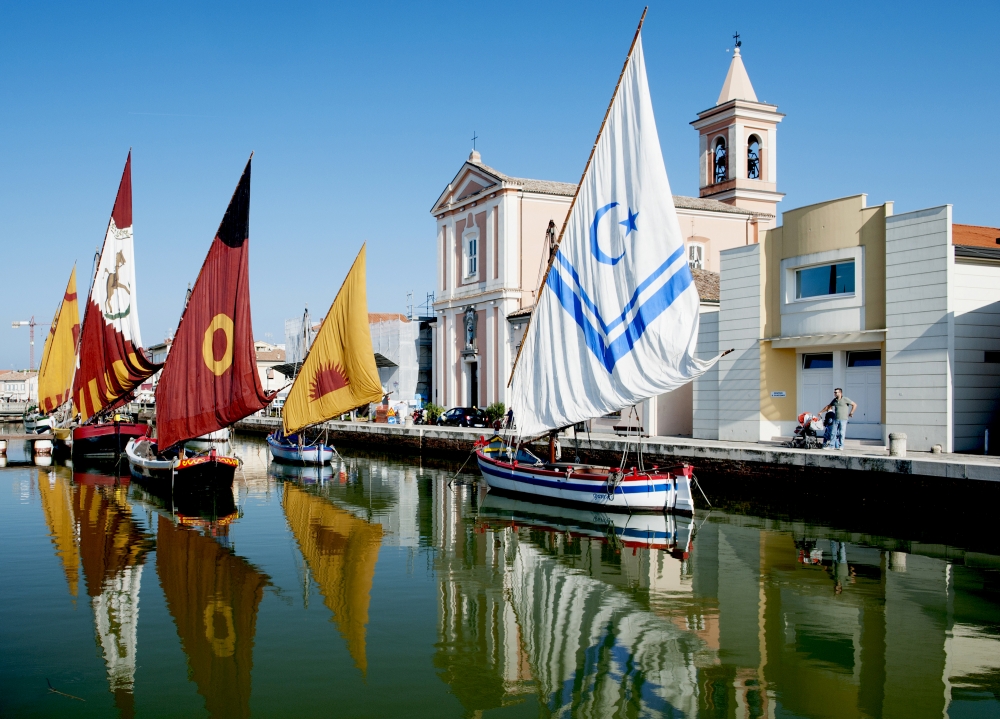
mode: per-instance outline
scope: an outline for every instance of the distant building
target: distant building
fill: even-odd
[[[257,368],[262,387],[269,393],[281,389],[290,382],[289,378],[277,368],[286,362],[286,354],[284,346],[257,340],[254,344]]]
[[[38,394],[37,371],[18,370],[16,371],[0,371],[0,399],[6,402],[37,402]]]
[[[416,401],[418,395],[421,402],[431,401],[432,387],[432,358],[431,354],[433,318],[419,318],[411,321],[406,315],[398,313],[369,313],[369,320],[372,344],[381,383],[390,394],[390,403],[401,401],[409,402]]]
[[[485,406],[495,401],[507,402],[507,382],[535,301],[538,287],[576,191],[576,184],[511,177],[483,163],[480,153],[473,151],[430,209],[437,222],[437,283],[434,310],[438,320],[434,330],[434,401],[445,406],[470,405]],[[777,189],[776,131],[783,117],[775,106],[758,101],[739,52],[733,56],[718,102],[692,122],[699,135],[699,198],[673,196],[691,268],[718,274],[721,251],[756,243],[763,231],[774,226],[777,204],[783,196]],[[692,433],[691,386],[663,399],[644,403],[640,414],[648,433]],[[718,301],[702,295],[702,312],[714,312]],[[581,168],[587,148],[581,148]]]

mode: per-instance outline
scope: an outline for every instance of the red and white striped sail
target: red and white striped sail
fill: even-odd
[[[142,350],[137,305],[132,217],[131,155],[129,152],[85,311],[81,334],[79,361],[73,388],[73,402],[83,421],[123,400],[145,380],[160,369],[146,358]]]

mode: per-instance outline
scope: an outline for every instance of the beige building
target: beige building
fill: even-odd
[[[507,403],[507,381],[553,246],[565,220],[576,189],[576,184],[512,177],[483,163],[480,153],[473,151],[430,209],[436,220],[437,279],[435,311],[433,401],[446,407],[473,405],[483,407],[497,401]],[[699,134],[699,198],[673,196],[691,267],[718,274],[722,251],[755,243],[763,231],[774,226],[778,201],[776,131],[782,116],[775,106],[758,101],[738,51],[733,57],[718,101],[692,123]],[[691,389],[687,388],[659,403],[647,403],[643,416],[649,433],[692,433]],[[715,298],[703,303],[703,312],[716,310]],[[581,148],[582,167],[585,148]]]
[[[993,428],[1000,386],[1000,229],[953,224],[951,205],[895,215],[892,202],[869,208],[862,194],[784,212],[782,225],[764,232],[760,243],[723,251],[718,323],[703,323],[698,347],[703,357],[734,347],[715,369],[694,382],[694,437],[758,442],[792,434],[798,413],[820,411],[838,386],[859,405],[847,429],[847,438],[885,441],[889,432],[905,432],[911,449],[928,450],[939,444],[944,451],[984,451],[987,430]]]

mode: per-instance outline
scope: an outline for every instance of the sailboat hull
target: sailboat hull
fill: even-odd
[[[231,487],[236,470],[240,464],[240,460],[235,457],[220,455],[213,450],[207,455],[168,459],[159,458],[155,453],[155,445],[150,445],[150,452],[141,454],[136,451],[137,441],[130,441],[125,452],[127,456],[132,476],[140,480],[166,482],[175,487],[216,489],[220,488]]]
[[[272,435],[268,435],[267,440],[272,456],[279,461],[293,464],[308,465],[326,465],[332,461],[334,454],[334,448],[324,445],[300,446],[278,440]]]
[[[123,454],[126,446],[131,439],[147,436],[149,428],[147,424],[143,423],[119,422],[117,428],[114,423],[94,425],[82,425],[74,428],[72,438],[72,449],[74,458],[95,460],[106,459],[114,459]]]
[[[598,508],[604,511],[631,512],[670,512],[689,515],[693,513],[690,478],[683,474],[663,473],[627,473],[617,482],[609,482],[609,475],[593,468],[570,465],[533,465],[504,461],[490,456],[481,448],[476,451],[480,470],[490,489],[539,501],[577,507]]]

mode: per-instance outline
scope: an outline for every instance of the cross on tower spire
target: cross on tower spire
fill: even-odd
[[[735,32],[733,38],[735,42],[735,48],[740,48],[741,46],[740,35],[737,30],[737,32]]]
[[[471,139],[473,143],[473,149],[475,152],[476,148],[476,140],[479,138],[474,129],[474,134],[472,138]]]

